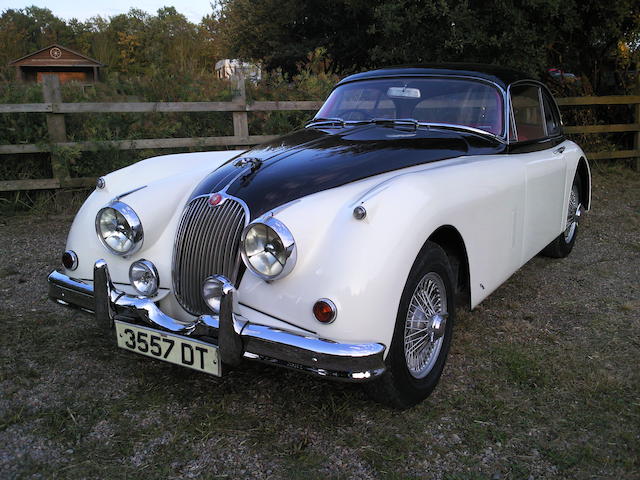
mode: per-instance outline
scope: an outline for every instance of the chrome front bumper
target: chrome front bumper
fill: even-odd
[[[111,281],[105,260],[99,260],[94,267],[94,281],[93,286],[55,271],[48,276],[50,298],[59,303],[95,313],[97,323],[104,328],[111,328],[116,317],[188,337],[195,337],[218,346],[222,360],[226,364],[237,365],[245,358],[307,372],[320,376],[349,381],[366,381],[381,375],[385,369],[383,358],[385,347],[378,343],[352,344],[342,343],[250,322],[232,312],[234,288],[229,288],[223,293],[220,315],[202,315],[190,324],[180,323],[162,312],[151,299],[129,295],[117,290]]]

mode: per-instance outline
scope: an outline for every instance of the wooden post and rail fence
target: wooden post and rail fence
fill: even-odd
[[[322,105],[323,101],[258,101],[247,104],[243,80],[237,83],[236,96],[229,102],[133,102],[111,103],[62,103],[58,76],[45,75],[43,85],[43,103],[21,104],[0,104],[0,114],[25,113],[42,113],[46,115],[50,144],[40,144],[0,145],[0,155],[8,155],[50,152],[53,178],[44,179],[0,180],[0,191],[10,191],[86,187],[95,184],[95,178],[71,178],[64,156],[56,153],[67,146],[82,151],[92,151],[108,148],[121,150],[205,147],[223,147],[250,146],[274,139],[278,135],[250,135],[248,125],[248,112],[263,111],[315,111]],[[69,142],[66,135],[65,115],[81,113],[133,113],[150,112],[232,112],[234,135],[213,137],[144,139],[104,141]],[[632,159],[634,167],[637,171],[640,163],[640,95],[627,96],[599,96],[558,98],[557,102],[562,107],[605,105],[635,105],[633,123],[621,124],[564,126],[565,134],[598,134],[624,132],[635,132],[633,149],[593,152],[586,152],[589,160]]]

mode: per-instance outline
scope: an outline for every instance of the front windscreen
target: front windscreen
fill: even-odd
[[[496,135],[503,135],[504,131],[502,94],[496,87],[482,82],[473,80],[432,77],[416,78],[377,79],[358,81],[340,86],[334,90],[316,116],[317,119],[328,118],[359,122],[375,119],[411,119],[424,123],[436,123],[466,126],[484,130]]]

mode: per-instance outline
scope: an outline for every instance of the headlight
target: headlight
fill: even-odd
[[[96,216],[95,224],[98,237],[108,250],[117,255],[130,255],[134,253],[142,246],[143,238],[143,232],[142,225],[139,218],[133,209],[124,203],[117,201],[101,209]]]
[[[241,254],[246,267],[265,280],[273,280],[284,277],[292,271],[296,261],[296,249],[295,242],[291,233],[283,223],[273,217],[269,217],[261,221],[250,224],[244,229],[241,240]]]
[[[135,262],[130,266],[129,273],[130,282],[133,286],[141,295],[148,296],[153,296],[157,293],[159,285],[159,276],[156,268],[153,263],[144,259],[142,259]]]

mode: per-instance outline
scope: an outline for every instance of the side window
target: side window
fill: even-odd
[[[511,88],[511,98],[517,136],[517,141],[535,140],[546,136],[545,125],[540,102],[539,87],[534,86],[525,85],[521,86],[516,86]]]
[[[547,133],[549,136],[553,136],[557,135],[561,133],[560,119],[559,114],[555,105],[547,93],[543,90],[543,103]]]

